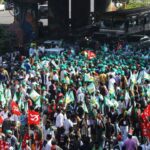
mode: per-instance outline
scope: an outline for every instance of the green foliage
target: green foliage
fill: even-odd
[[[149,5],[148,3],[143,3],[139,2],[135,3],[137,2],[133,3],[129,3],[126,7],[126,9],[132,9],[141,7],[145,7]]]
[[[4,53],[9,51],[13,49],[12,48],[15,46],[16,42],[16,38],[15,35],[11,32],[10,32],[5,28],[7,27],[0,26],[0,54],[4,54]]]
[[[0,4],[2,4],[4,1],[5,0],[0,0]]]

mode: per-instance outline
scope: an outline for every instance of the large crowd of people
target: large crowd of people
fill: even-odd
[[[10,71],[1,65],[0,70],[0,149],[5,150],[9,149],[16,150],[101,150],[105,149],[130,150],[150,150],[150,135],[144,137],[141,125],[141,116],[143,111],[150,104],[150,54],[150,50],[136,50],[130,45],[123,45],[115,49],[107,44],[104,44],[95,49],[93,57],[88,57],[86,52],[74,51],[69,50],[59,55],[47,55],[44,50],[44,47],[38,47],[33,43],[29,50],[29,57],[23,56],[19,57],[19,68]],[[29,111],[38,113],[38,123],[36,117],[29,123]],[[18,58],[14,58],[14,62]]]

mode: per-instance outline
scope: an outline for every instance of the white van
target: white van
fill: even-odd
[[[46,41],[42,44],[44,44],[46,54],[49,54],[47,55],[52,54],[60,55],[65,49],[61,47],[62,43],[62,41],[58,40],[49,40],[47,41]]]

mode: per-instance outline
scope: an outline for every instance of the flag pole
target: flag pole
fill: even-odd
[[[27,114],[28,112],[27,117],[28,129],[28,134],[30,138],[30,125],[28,121],[29,109],[28,110]],[[29,145],[31,148],[31,140],[29,140]]]

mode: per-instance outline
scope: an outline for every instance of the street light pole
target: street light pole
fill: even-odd
[[[69,32],[71,32],[72,26],[72,0],[69,0]]]
[[[95,9],[95,0],[90,0],[90,17],[89,15],[90,19],[90,24],[94,24],[95,20],[95,15],[94,17]]]

